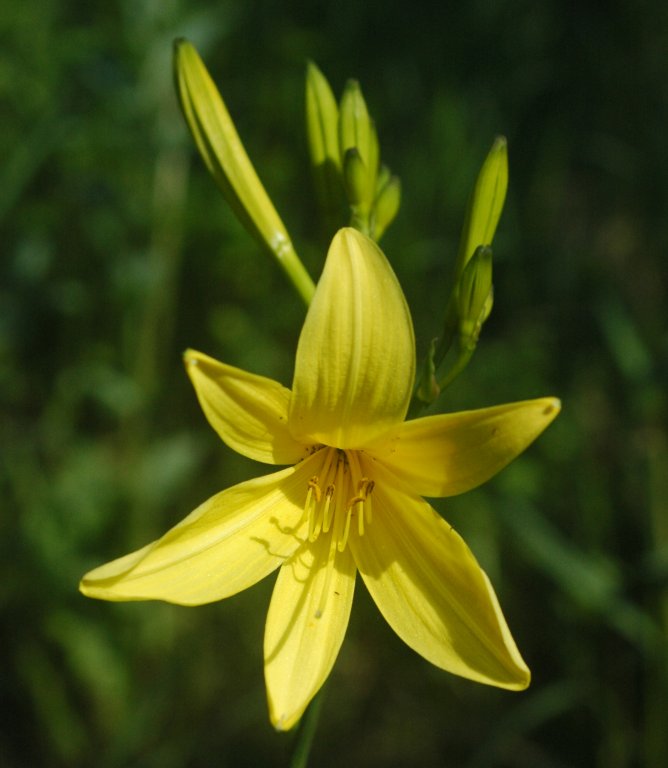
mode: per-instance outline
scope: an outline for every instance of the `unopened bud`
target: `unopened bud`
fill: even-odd
[[[479,173],[473,193],[469,201],[465,222],[462,232],[456,267],[456,276],[460,275],[477,247],[481,245],[491,246],[504,203],[508,184],[507,143],[505,137],[496,137]]]
[[[338,227],[343,221],[344,196],[342,185],[342,175],[338,130],[339,113],[338,106],[330,86],[324,75],[312,61],[307,64],[306,89],[306,125],[308,144],[313,176],[317,195],[327,227]]]
[[[401,201],[401,184],[399,178],[392,175],[378,193],[372,209],[372,229],[374,237],[378,242],[387,228],[392,222],[398,212]]]
[[[482,325],[488,317],[491,310],[493,300],[492,285],[492,249],[485,246],[479,246],[464,269],[457,288],[457,309],[460,344],[467,349],[472,349],[476,346]]]
[[[430,404],[439,396],[441,390],[437,381],[434,358],[437,344],[437,339],[432,339],[430,346],[423,363],[419,387],[416,392],[416,396],[425,403]]]
[[[356,148],[360,154],[365,164],[369,163],[370,157],[370,147],[372,127],[368,111],[359,83],[355,80],[348,80],[341,100],[339,116],[339,140],[341,155],[342,157],[349,148]]]
[[[331,88],[326,78],[313,62],[308,62],[306,81],[306,121],[307,133],[310,155],[312,164],[317,167],[329,161],[336,169],[341,167],[338,134],[338,124],[339,110]]]
[[[351,207],[356,208],[366,208],[368,196],[368,178],[367,169],[363,160],[357,148],[351,147],[346,150],[344,154],[343,165],[343,177],[346,194]]]

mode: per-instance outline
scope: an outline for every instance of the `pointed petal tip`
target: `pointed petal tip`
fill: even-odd
[[[182,354],[182,358],[185,365],[187,366],[190,364],[196,364],[198,359],[199,353],[191,348],[187,348]]]
[[[114,588],[114,583],[101,580],[93,579],[88,578],[90,574],[86,574],[81,580],[78,588],[80,593],[87,598],[112,602],[121,602],[141,600],[144,598],[119,594]]]
[[[295,707],[286,708],[284,704],[281,704],[273,698],[269,686],[267,686],[267,701],[269,717],[272,726],[277,732],[282,733],[288,732],[294,729],[300,722],[315,694],[306,700],[301,702],[299,706]]]
[[[512,660],[515,664],[509,668],[507,660],[503,665],[502,670],[502,674],[498,673],[495,675],[464,675],[469,679],[480,684],[487,685],[511,692],[521,692],[527,689],[531,683],[531,672],[524,664],[523,660],[519,657]]]
[[[521,691],[525,690],[530,686],[532,679],[531,671],[527,668],[525,668],[525,673],[521,680],[518,684],[513,690]]]
[[[277,715],[270,709],[270,720],[272,725],[277,732],[282,733],[290,731],[298,724],[302,714],[296,716],[294,715],[290,716],[284,713]]]
[[[343,240],[349,248],[351,244],[362,245],[371,240],[368,237],[358,230],[352,227],[343,227],[338,230],[333,239],[332,246],[335,242]]]
[[[502,664],[504,675],[480,681],[486,684],[490,684],[496,687],[513,692],[520,692],[525,690],[530,686],[532,678],[531,672],[521,655],[510,634],[508,638],[507,648],[509,655]]]
[[[337,247],[343,247],[349,250],[352,247],[358,248],[365,247],[365,244],[373,241],[361,232],[353,227],[345,226],[337,230],[330,244],[330,249]]]
[[[279,731],[289,730],[297,723],[316,696],[332,670],[344,639],[353,600],[356,571],[355,561],[350,551],[332,552],[328,536],[321,536],[314,543],[307,542],[281,569],[274,589],[266,622],[264,647],[265,665],[265,678],[270,718],[273,725]]]
[[[527,689],[531,683],[531,671],[526,667],[524,666],[517,669],[517,676],[515,680],[511,682],[503,684],[499,684],[499,687],[512,692],[521,692]]]
[[[561,410],[561,399],[554,397],[545,397],[536,402],[541,404],[541,415],[545,420],[545,428],[557,417]]]

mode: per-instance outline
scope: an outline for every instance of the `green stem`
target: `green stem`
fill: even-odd
[[[452,367],[443,376],[437,383],[437,394],[431,402],[426,402],[416,394],[420,391],[421,379],[419,385],[417,386],[409,407],[407,418],[412,419],[418,417],[425,408],[432,404],[443,391],[459,376],[469,363],[475,350],[475,346],[471,347],[460,347],[458,356]]]
[[[457,323],[457,316],[455,302],[451,296],[447,304],[444,321],[443,332],[437,345],[434,355],[434,365],[437,370],[449,351],[454,341]]]
[[[297,732],[295,749],[293,753],[292,760],[290,764],[290,768],[307,768],[310,753],[318,723],[323,701],[323,691],[322,687],[311,702],[302,718]]]
[[[289,243],[270,248],[273,254],[286,275],[308,307],[312,300],[315,290],[315,285],[303,264],[297,255],[291,242],[287,242]]]
[[[668,758],[668,747],[665,737],[665,719],[668,706],[668,660],[665,649],[665,640],[658,643],[649,642],[645,654],[646,677],[645,698],[644,741],[645,754],[643,764],[650,768],[658,768],[665,765]],[[659,568],[665,568],[665,558],[668,550],[668,445],[665,436],[658,430],[649,434],[646,443],[649,483],[648,503],[650,530],[654,558]],[[661,638],[668,637],[668,594],[665,589],[657,591],[654,607]]]
[[[475,346],[470,348],[466,347],[459,350],[459,355],[453,366],[438,383],[440,392],[447,388],[464,369],[468,364],[472,356],[475,349]]]
[[[413,395],[409,407],[408,412],[406,416],[406,420],[410,420],[419,417],[422,413],[430,404],[425,402],[415,395]]]
[[[432,367],[429,369],[432,373],[439,368],[453,344],[455,337],[457,317],[456,315],[455,304],[451,295],[446,308],[443,332],[439,339],[436,342],[436,346],[432,348],[428,354],[431,358]],[[421,398],[414,394],[413,400],[409,409],[409,418],[414,418],[420,410],[434,400],[432,400],[428,403]],[[419,392],[426,383],[425,380],[427,367],[424,363],[421,367],[421,372],[416,386],[415,393]],[[418,407],[421,402],[423,407]],[[447,382],[451,383],[452,379]],[[436,396],[432,399],[436,400]]]
[[[372,237],[372,233],[370,227],[369,216],[368,212],[364,211],[360,206],[351,206],[351,217],[349,226],[356,229],[369,237]]]

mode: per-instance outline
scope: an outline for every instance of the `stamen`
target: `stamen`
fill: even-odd
[[[320,502],[321,498],[321,490],[319,486],[318,481],[319,481],[318,476],[313,476],[309,481],[308,485],[309,489],[314,491],[316,498],[316,502]]]
[[[373,489],[374,483],[367,478],[363,477],[358,483],[358,494],[349,501],[349,510],[356,508],[358,519],[358,532],[361,537],[364,533],[364,520],[365,504],[368,500],[368,493]]]
[[[305,509],[306,513],[309,517],[309,532],[308,536],[310,541],[315,541],[320,531],[320,522],[318,512],[318,506],[322,495],[317,476],[312,476],[308,483],[308,488],[305,505]]]
[[[366,517],[366,521],[369,526],[372,522],[373,517],[372,512],[372,506],[371,493],[375,486],[375,482],[369,479],[366,491],[367,496],[365,500],[366,502],[365,507]]]
[[[324,482],[323,484],[330,485],[331,481],[329,477],[333,459],[336,454],[338,454],[337,450],[331,448],[328,449],[322,469],[322,475]]]
[[[350,509],[354,508],[358,518],[357,523],[358,533],[360,536],[364,535],[365,523],[370,524],[372,517],[369,496],[374,486],[374,482],[367,477],[363,476],[360,458],[357,451],[347,452],[351,469],[351,478],[353,485],[357,490],[357,494],[352,498],[348,502]]]
[[[348,505],[345,517],[345,525],[344,530],[342,536],[338,540],[338,550],[343,553],[348,539],[353,506]]]
[[[370,495],[374,488],[374,481],[363,475],[360,457],[357,451],[332,448],[326,448],[320,473],[311,477],[308,482],[304,509],[308,517],[308,540],[314,543],[321,534],[327,533],[331,535],[333,549],[343,552],[349,540],[352,518],[356,517],[357,533],[360,537],[364,535],[366,526],[371,524],[373,515]]]
[[[331,504],[335,489],[335,485],[329,485],[326,490],[323,514],[323,520],[322,529],[324,533],[329,531],[332,520],[334,509]]]
[[[345,524],[345,515],[346,511],[344,499],[344,494],[346,487],[346,479],[344,475],[344,468],[347,472],[347,466],[341,457],[341,454],[337,463],[336,482],[336,486],[339,490],[334,499],[333,525],[332,534],[333,542],[340,542],[343,533],[342,529]]]

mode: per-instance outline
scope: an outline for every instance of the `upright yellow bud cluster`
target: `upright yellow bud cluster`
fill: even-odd
[[[401,192],[399,179],[391,174],[388,168],[380,164],[380,148],[375,124],[369,113],[359,83],[355,80],[349,80],[338,105],[328,82],[316,65],[310,62],[307,71],[306,94],[306,122],[311,161],[320,203],[328,225],[340,226],[347,205],[350,225],[378,241],[396,215],[400,206]]]
[[[338,103],[323,72],[312,62],[306,66],[306,124],[309,153],[326,236],[346,224],[377,242],[398,213],[401,201],[401,183],[382,162],[377,131],[358,81],[349,79]],[[194,46],[183,39],[175,43],[175,78],[181,107],[200,154],[234,213],[247,229],[274,257],[306,303],[310,304],[316,287],[299,258],[288,233],[248,157],[223,100]],[[464,370],[475,350],[481,330],[492,309],[492,242],[504,204],[508,182],[507,140],[499,136],[494,142],[482,166],[468,204],[441,335],[430,344],[415,390],[411,416],[433,401]]]

